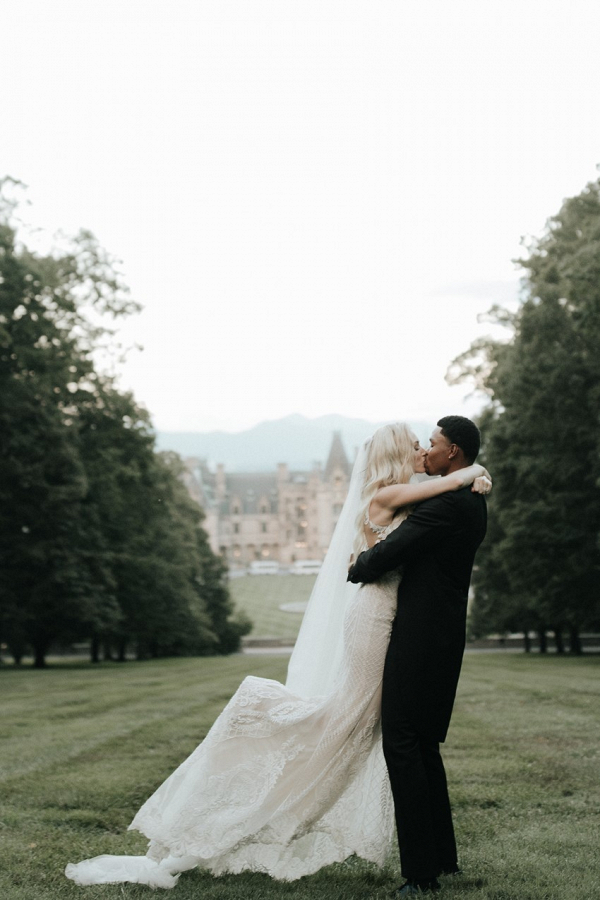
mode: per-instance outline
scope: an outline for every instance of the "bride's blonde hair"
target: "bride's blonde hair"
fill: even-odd
[[[354,560],[367,546],[364,530],[365,519],[372,500],[379,489],[387,485],[408,483],[414,472],[414,435],[410,427],[404,423],[393,423],[381,427],[374,434],[369,443],[359,512],[356,519],[356,530],[353,548]],[[406,514],[411,510],[405,509]]]

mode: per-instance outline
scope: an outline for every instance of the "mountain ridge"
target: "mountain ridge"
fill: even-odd
[[[205,460],[211,468],[222,462],[228,472],[262,472],[275,470],[279,463],[286,463],[291,469],[308,470],[318,461],[324,466],[330,449],[334,431],[341,432],[342,441],[349,461],[353,461],[356,450],[383,422],[376,422],[334,414],[324,415],[311,419],[296,412],[279,419],[266,420],[240,432],[211,431],[207,432],[156,432],[157,450],[172,450],[184,457],[193,457]],[[431,423],[411,420],[410,424],[422,442],[426,441],[432,427]]]

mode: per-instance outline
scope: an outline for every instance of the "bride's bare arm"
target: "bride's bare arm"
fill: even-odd
[[[381,488],[374,496],[371,507],[372,515],[376,515],[377,510],[395,511],[402,507],[421,502],[449,491],[457,490],[472,484],[477,480],[478,484],[474,488],[477,492],[487,493],[491,487],[491,479],[486,469],[482,466],[475,464],[456,471],[440,478],[433,478],[427,481],[416,484],[399,484],[391,485]]]

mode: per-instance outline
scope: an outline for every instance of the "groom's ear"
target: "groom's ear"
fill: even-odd
[[[456,444],[452,443],[449,448],[448,458],[450,459],[454,459],[458,455],[459,451],[460,448]]]

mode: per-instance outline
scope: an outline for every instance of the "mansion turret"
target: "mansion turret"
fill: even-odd
[[[211,472],[205,462],[194,459],[186,460],[186,484],[191,495],[203,508],[206,514],[204,526],[208,533],[212,549],[225,557],[230,565],[246,565],[255,560],[275,560],[284,565],[303,559],[323,560],[348,490],[351,468],[339,432],[335,432],[325,468],[317,463],[311,471],[290,471],[285,463],[280,463],[275,473],[227,473],[223,464],[217,466],[216,472]]]

